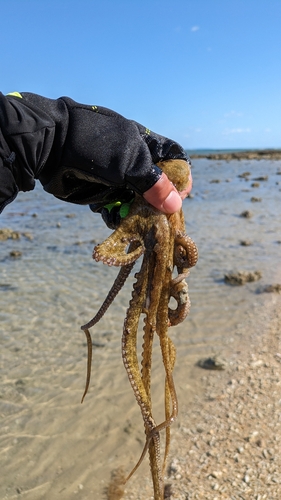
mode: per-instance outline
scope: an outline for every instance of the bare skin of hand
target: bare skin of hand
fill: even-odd
[[[149,203],[164,213],[172,214],[176,212],[180,209],[182,205],[182,201],[190,192],[192,188],[192,178],[190,174],[190,179],[187,187],[184,191],[178,192],[165,173],[163,173],[158,181],[154,185],[154,186],[145,192],[143,196]]]

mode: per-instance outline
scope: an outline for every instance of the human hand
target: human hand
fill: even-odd
[[[152,187],[143,193],[144,199],[153,206],[164,213],[168,214],[172,214],[181,209],[182,201],[190,192],[192,188],[192,179],[190,169],[190,162],[175,159],[164,161],[157,164],[160,174],[157,180]],[[124,217],[128,214],[130,205],[132,198],[128,197],[126,202],[123,195],[123,202],[120,201],[103,206],[100,211],[105,222],[110,229],[115,229],[119,226],[122,217]],[[133,192],[127,191],[128,194]]]
[[[148,190],[142,196],[152,205],[156,208],[165,213],[171,214],[177,211],[181,208],[183,199],[186,198],[191,191],[192,187],[192,177],[190,172],[189,181],[187,187],[179,193],[164,172],[163,172],[159,180]]]

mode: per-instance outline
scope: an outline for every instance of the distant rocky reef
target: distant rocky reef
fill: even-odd
[[[264,159],[277,160],[281,160],[281,149],[266,149],[264,150],[251,150],[228,152],[220,152],[201,154],[196,154],[191,153],[189,157],[193,159],[204,158],[212,160],[224,160],[228,161],[233,160],[242,160],[249,159],[247,160],[257,159],[259,160]]]

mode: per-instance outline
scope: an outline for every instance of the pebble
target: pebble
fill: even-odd
[[[255,197],[251,197],[251,202],[261,202],[262,200],[262,198]]]
[[[224,275],[224,279],[225,283],[232,285],[240,285],[238,286],[244,285],[249,282],[253,282],[261,279],[262,275],[261,271],[257,270],[255,271],[250,272],[246,271],[243,271],[231,272]]]
[[[8,239],[18,240],[20,237],[20,232],[18,231],[14,231],[8,228],[0,228],[0,241],[4,241]]]
[[[222,471],[213,471],[211,474],[211,476],[215,478],[216,479],[220,478],[221,476],[222,478]]]
[[[239,178],[246,178],[250,176],[252,174],[249,172],[243,172],[243,173],[238,175]]]
[[[248,210],[243,211],[240,215],[240,217],[246,218],[250,218],[253,217],[253,213],[250,211]]]
[[[251,246],[252,244],[250,240],[241,240],[240,243],[241,246]]]
[[[22,252],[17,250],[14,250],[9,253],[10,257],[15,258],[20,258],[22,256]]]
[[[265,176],[261,176],[254,179],[254,181],[266,181],[268,180],[268,176],[266,174]]]
[[[259,360],[254,361],[250,364],[251,368],[256,368],[264,365],[264,364],[263,360],[259,359]]]
[[[279,282],[278,284],[274,284],[265,286],[263,290],[261,291],[268,293],[281,293],[281,285]]]

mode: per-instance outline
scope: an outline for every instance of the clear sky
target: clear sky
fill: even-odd
[[[66,95],[80,102],[105,106],[139,122],[154,131],[176,140],[188,149],[201,148],[281,148],[281,0],[0,0],[1,92],[6,93],[13,91],[28,91],[54,98]]]

